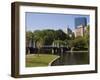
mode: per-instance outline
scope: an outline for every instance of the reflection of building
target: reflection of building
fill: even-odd
[[[74,34],[75,32],[75,37],[81,36],[85,36],[84,35],[86,29],[87,23],[87,19],[84,17],[77,17],[79,18],[75,18],[75,29]]]

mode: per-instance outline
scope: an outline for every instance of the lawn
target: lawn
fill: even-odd
[[[49,54],[39,54],[39,56],[36,54],[29,54],[27,55],[26,56],[26,67],[35,67],[44,66],[48,66],[51,61],[60,56]]]

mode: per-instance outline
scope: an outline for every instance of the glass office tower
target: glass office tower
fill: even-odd
[[[75,28],[78,28],[78,26],[82,25],[83,27],[87,25],[87,19],[84,17],[77,17],[79,18],[75,18]]]

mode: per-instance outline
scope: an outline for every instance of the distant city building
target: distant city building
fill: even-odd
[[[79,27],[75,29],[75,37],[82,36],[84,36],[84,32],[85,32],[84,28],[81,24],[80,26],[77,26]]]
[[[66,33],[68,34],[72,34],[72,30],[69,28],[67,28]]]
[[[86,30],[87,23],[87,19],[84,17],[77,17],[79,18],[75,18],[75,32],[74,30],[75,37],[82,36],[84,36],[84,34]]]
[[[68,25],[67,28],[66,27],[63,31],[67,34],[72,34],[72,31],[69,27]]]
[[[84,28],[87,24],[87,19],[84,17],[79,17],[75,18],[75,29],[80,27],[80,25],[84,26]]]
[[[72,30],[68,27],[63,31],[70,36],[72,35]]]

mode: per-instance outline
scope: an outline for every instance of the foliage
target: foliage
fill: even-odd
[[[86,42],[84,37],[77,37],[74,41],[74,47],[81,48],[85,48]]]
[[[60,40],[64,41],[66,39],[70,39],[69,35],[68,35],[61,30],[53,30],[48,29],[44,30],[37,30],[32,33],[32,32],[30,33],[34,34],[29,36],[33,38],[31,38],[29,39],[35,38],[32,40],[37,41],[35,42],[40,44],[41,43],[43,45],[52,45],[53,41],[56,40]],[[25,33],[28,34],[29,32]],[[33,35],[34,37],[32,37]]]
[[[30,41],[34,41],[36,43],[36,47],[39,49],[45,45],[52,45],[65,46],[69,48],[73,47],[81,49],[86,48],[90,47],[89,46],[89,24],[86,28],[85,33],[83,37],[75,37],[74,33],[72,31],[72,34],[68,35],[70,34],[67,34],[60,29],[58,30],[47,29],[45,30],[37,30],[33,32],[30,31],[26,32],[26,43],[30,44],[29,43]]]
[[[33,33],[29,31],[29,32],[26,33],[26,41],[27,41],[26,43],[27,45],[31,42],[29,41],[33,41],[34,35]]]
[[[86,48],[88,47],[86,47],[87,43],[84,37],[78,37],[73,40],[70,40],[69,43],[69,47],[74,47],[76,49],[82,50]]]
[[[61,47],[66,46],[66,42],[61,40],[54,40],[53,45],[57,47]]]
[[[60,30],[56,30],[55,33],[55,40],[64,40],[67,39],[65,38],[70,39],[69,35],[68,35],[61,30],[59,29]]]
[[[84,35],[85,40],[87,44],[86,46],[88,49],[89,45],[89,26],[90,28],[89,24],[86,28],[86,31]]]

